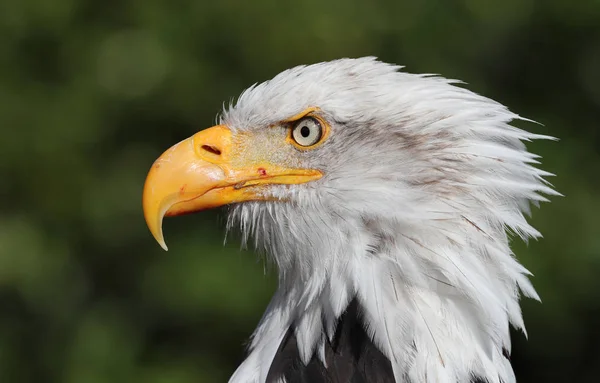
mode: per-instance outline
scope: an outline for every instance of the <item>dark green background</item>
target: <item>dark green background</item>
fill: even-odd
[[[408,71],[436,73],[466,81],[470,89],[499,100],[518,113],[545,125],[519,124],[535,132],[559,137],[561,141],[533,143],[530,148],[543,156],[543,168],[559,175],[551,180],[564,195],[534,211],[533,222],[546,238],[514,246],[521,261],[532,270],[543,303],[523,302],[529,340],[516,333],[513,360],[519,382],[600,382],[600,129],[600,0],[484,0],[295,1],[109,0],[4,0],[0,1],[0,350],[0,382],[118,383],[123,382],[170,383],[225,382],[243,357],[243,347],[275,288],[273,273],[252,252],[240,252],[235,239],[223,248],[223,213],[218,211],[166,221],[165,230],[170,252],[163,252],[149,234],[141,213],[141,192],[146,173],[156,156],[174,143],[212,124],[222,105],[254,82],[262,81],[291,66],[349,56],[376,55],[385,61],[406,65]]]

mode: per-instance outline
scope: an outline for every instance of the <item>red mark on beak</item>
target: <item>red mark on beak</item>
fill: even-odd
[[[185,185],[181,186],[179,190],[180,194],[183,194],[187,186],[187,184],[183,184]]]
[[[258,168],[258,172],[260,176],[267,176],[267,173],[265,169],[263,168]]]

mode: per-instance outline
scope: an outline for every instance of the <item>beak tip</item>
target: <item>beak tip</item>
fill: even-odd
[[[168,251],[168,248],[164,240],[158,242],[161,247],[164,251]]]
[[[158,220],[150,219],[146,214],[146,221],[150,232],[152,236],[160,246],[163,250],[168,251],[168,248],[165,242],[162,227],[162,220],[163,214],[158,214]]]
[[[160,229],[156,232],[152,232],[153,236],[160,246],[164,251],[168,251],[168,248],[164,239],[164,238],[160,224],[159,223],[159,227]]]

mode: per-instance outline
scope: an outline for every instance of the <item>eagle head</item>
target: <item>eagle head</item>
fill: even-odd
[[[312,368],[320,376],[334,376],[338,360],[347,361],[346,373],[381,377],[381,382],[466,382],[475,377],[492,382],[512,382],[516,380],[506,356],[510,349],[509,325],[525,330],[519,305],[520,294],[538,298],[528,279],[529,272],[517,262],[509,247],[509,236],[532,237],[541,236],[526,220],[531,205],[557,194],[543,178],[550,174],[535,167],[538,156],[528,152],[523,142],[550,137],[530,133],[509,124],[519,118],[503,105],[455,85],[454,81],[431,75],[414,75],[372,58],[345,59],[288,69],[267,82],[249,88],[223,112],[218,125],[202,131],[168,149],[152,166],[144,187],[143,204],[146,221],[155,238],[166,249],[161,228],[162,218],[229,204],[228,229],[240,228],[244,242],[250,239],[278,266],[279,286],[251,340],[248,357],[232,377],[232,382],[292,381],[293,374]],[[357,368],[367,359],[383,361],[368,368]],[[343,337],[360,337],[363,343],[352,346]],[[339,344],[347,344],[353,356],[344,353]],[[344,335],[348,325],[358,331]]]

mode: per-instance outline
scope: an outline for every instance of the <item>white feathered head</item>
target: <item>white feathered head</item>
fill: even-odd
[[[287,333],[293,331],[300,360],[306,365],[318,357],[326,367],[325,348],[333,341],[341,317],[353,300],[358,303],[362,327],[391,364],[395,382],[464,382],[474,375],[495,382],[514,382],[512,370],[502,351],[510,350],[509,324],[524,329],[518,301],[520,292],[538,298],[527,277],[528,271],[516,261],[509,247],[509,236],[538,237],[539,233],[525,221],[529,206],[556,194],[542,177],[551,175],[535,167],[537,156],[528,152],[523,142],[548,137],[529,133],[509,124],[518,117],[502,105],[457,86],[454,81],[435,76],[409,74],[372,58],[341,60],[293,68],[245,91],[223,114],[220,125],[200,132],[170,149],[153,164],[144,189],[144,212],[150,229],[162,246],[162,216],[182,214],[231,203],[229,228],[240,227],[245,241],[252,236],[258,248],[265,251],[278,267],[281,284],[253,337],[249,356],[231,381],[264,382]]]

